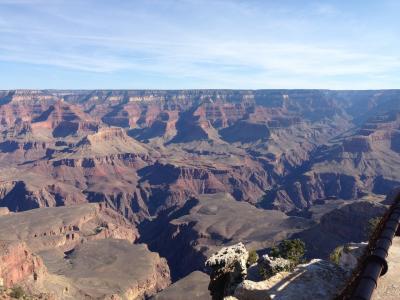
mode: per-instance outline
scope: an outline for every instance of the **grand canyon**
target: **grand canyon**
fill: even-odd
[[[240,243],[261,254],[285,239],[300,239],[305,242],[307,259],[328,259],[334,248],[351,242],[356,243],[368,240],[366,229],[369,220],[385,213],[388,201],[385,197],[400,184],[400,90],[335,91],[331,90],[5,90],[0,92],[0,276],[5,286],[22,285],[34,295],[50,299],[170,299],[210,299],[207,288],[209,281],[205,264],[207,258],[223,247]]]

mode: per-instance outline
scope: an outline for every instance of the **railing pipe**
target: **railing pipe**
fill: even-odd
[[[377,286],[379,277],[385,275],[388,270],[388,265],[386,260],[390,246],[394,237],[399,230],[400,214],[400,195],[396,197],[395,203],[391,206],[391,211],[383,226],[383,228],[378,237],[372,252],[366,259],[364,266],[353,294],[350,300],[370,300],[374,291]]]

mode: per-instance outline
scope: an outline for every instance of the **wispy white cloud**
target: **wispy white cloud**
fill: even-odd
[[[309,5],[279,6],[275,1],[205,0],[151,0],[143,2],[117,0],[111,5],[109,1],[80,1],[20,0],[16,1],[0,0],[0,61],[14,62],[30,65],[50,66],[85,72],[106,73],[131,72],[132,78],[149,74],[176,79],[178,84],[185,80],[190,83],[199,81],[223,87],[287,87],[327,86],[348,88],[350,77],[358,87],[364,82],[385,85],[393,82],[389,74],[400,74],[400,54],[390,51],[399,42],[385,40],[387,50],[383,51],[379,45],[371,43],[369,36],[377,37],[375,31],[369,32],[369,28],[354,28],[354,24],[364,24],[358,15],[343,14],[343,9],[333,2],[316,2]],[[396,35],[396,32],[388,32],[386,36]],[[41,2],[47,5],[32,5]],[[357,36],[362,31],[366,36]],[[331,23],[333,17],[338,23]]]

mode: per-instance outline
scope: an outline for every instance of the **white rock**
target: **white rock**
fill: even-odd
[[[293,263],[292,261],[279,257],[271,257],[268,255],[263,255],[262,258],[262,263],[261,261],[262,266],[268,274],[272,274],[269,276],[271,276],[283,271],[288,271],[292,269]]]
[[[356,268],[359,259],[364,253],[368,244],[366,243],[351,243],[347,245],[341,250],[339,261],[339,266],[350,271],[354,270]]]
[[[243,243],[239,243],[234,245],[226,247],[221,248],[218,252],[214,253],[206,262],[206,266],[214,268],[220,268],[231,265],[237,262],[242,266],[243,270],[247,269],[246,265],[249,255],[249,254]]]
[[[248,251],[242,243],[239,243],[235,245],[223,248],[211,256],[206,262],[206,266],[211,268],[209,290],[214,299],[221,299],[225,296],[232,295],[237,285],[245,279],[247,275],[247,267],[246,265],[249,255]]]
[[[244,280],[240,285],[239,284],[235,291],[235,297],[240,300],[267,300],[271,299],[269,294],[268,289],[266,289],[265,281],[257,282],[252,281],[248,280]]]

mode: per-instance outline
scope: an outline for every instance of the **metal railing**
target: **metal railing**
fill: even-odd
[[[370,300],[374,291],[378,284],[379,277],[385,275],[388,270],[388,264],[386,259],[393,239],[396,234],[399,235],[400,227],[399,228],[400,216],[400,192],[394,199],[394,200],[387,212],[383,217],[372,237],[369,242],[367,254],[362,261],[352,281],[347,288],[338,299],[365,300]]]

